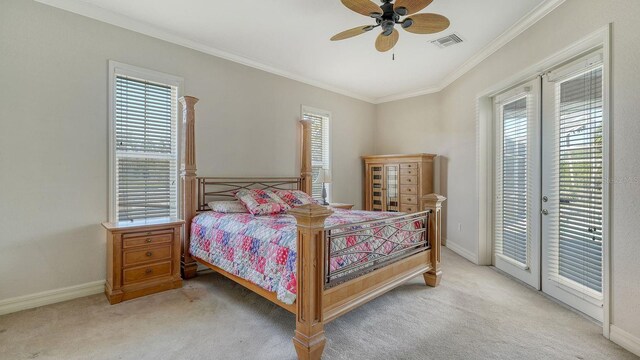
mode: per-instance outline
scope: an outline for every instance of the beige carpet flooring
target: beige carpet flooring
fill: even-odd
[[[327,325],[326,333],[328,339],[324,359],[633,359],[639,359],[601,336],[601,327],[488,267],[478,267],[444,248],[443,254],[444,276],[440,287],[428,288],[419,277]],[[0,317],[0,359],[296,359],[291,339],[295,322],[292,315],[254,294],[216,274],[207,274],[186,282],[182,289],[162,293],[111,306],[102,294],[7,315]]]

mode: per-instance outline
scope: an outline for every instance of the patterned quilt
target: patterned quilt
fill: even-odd
[[[256,216],[246,213],[227,214],[214,212],[204,212],[194,217],[191,228],[191,254],[235,275],[247,280],[271,292],[276,292],[278,299],[286,304],[291,304],[295,302],[297,285],[296,278],[296,221],[293,216],[286,214]],[[394,247],[394,242],[385,242],[375,237],[365,242],[354,236],[346,236],[332,241],[331,253],[350,247],[348,253],[332,257],[330,267],[333,271],[368,260],[372,249],[380,253],[390,253]],[[349,224],[401,215],[401,213],[390,213],[353,210],[334,209],[334,213],[325,222],[326,227]],[[370,229],[364,229],[372,233],[384,232],[388,238],[396,231],[390,227],[376,228],[369,224]],[[420,222],[404,224],[408,227],[420,227]],[[346,227],[347,230],[361,227]]]

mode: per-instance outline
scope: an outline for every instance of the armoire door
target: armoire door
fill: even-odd
[[[496,138],[495,145],[496,162],[495,166],[494,243],[495,265],[501,270],[539,290],[540,288],[540,211],[539,207],[540,181],[539,173],[540,159],[540,79],[536,78],[528,83],[496,96],[494,101]]]
[[[400,200],[399,196],[400,184],[400,172],[398,164],[393,164],[384,166],[385,181],[384,192],[384,211],[393,212],[399,212],[400,208]]]
[[[380,164],[370,164],[369,167],[369,172],[368,177],[370,180],[370,189],[368,189],[369,193],[370,201],[370,205],[368,210],[373,211],[384,211],[384,182],[385,184],[384,175],[384,166]]]
[[[542,291],[590,316],[601,321],[603,317],[603,230],[604,212],[603,183],[603,58],[600,52],[583,58],[548,74],[543,81],[543,99],[542,238],[543,262]]]

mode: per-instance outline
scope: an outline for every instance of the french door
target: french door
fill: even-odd
[[[528,83],[495,97],[496,131],[495,151],[496,155],[494,218],[494,250],[496,267],[599,321],[603,319],[603,224],[604,220],[603,135],[603,65],[601,51],[554,70]]]
[[[604,218],[603,183],[603,65],[601,53],[596,53],[548,74],[543,78],[542,195],[542,239],[543,259],[542,288],[544,292],[588,315],[601,321],[603,317],[603,222]]]
[[[495,97],[496,130],[496,161],[495,240],[495,265],[503,271],[535,288],[540,290],[540,216],[539,203],[540,179],[539,174],[540,156],[540,83],[538,79]]]

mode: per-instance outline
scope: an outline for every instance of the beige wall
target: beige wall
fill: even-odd
[[[294,176],[298,174],[297,122],[302,104],[332,111],[333,193],[335,201],[352,202],[360,206],[362,198],[362,174],[359,155],[373,153],[375,107],[370,104],[244,66],[30,1],[4,0],[0,14],[0,227],[0,300],[105,279],[105,234],[99,224],[107,219],[108,154],[107,139],[107,72],[109,59],[184,77],[185,93],[200,98],[197,109],[198,174],[213,176]]]
[[[637,208],[640,198],[640,141],[640,122],[637,117],[640,112],[640,73],[637,68],[640,61],[640,0],[567,0],[564,4],[438,94],[434,94],[396,102],[378,105],[377,124],[386,124],[378,127],[376,138],[380,143],[376,152],[435,151],[448,156],[446,194],[448,198],[447,241],[465,252],[478,255],[478,196],[476,176],[476,97],[485,90],[552,55],[609,23],[613,23],[612,42],[612,196],[611,203],[612,209],[611,258],[612,262],[611,323],[640,339],[640,261],[640,225]],[[412,133],[417,123],[433,129],[433,133],[427,136],[410,137],[413,143],[399,141],[401,133]]]

